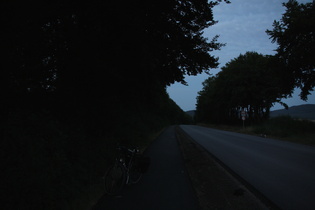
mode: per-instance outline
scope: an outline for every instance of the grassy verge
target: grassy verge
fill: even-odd
[[[315,145],[315,123],[309,120],[305,120],[295,119],[289,116],[279,116],[281,117],[272,118],[265,122],[257,125],[248,126],[242,127],[242,125],[238,126],[225,125],[203,124],[199,124],[199,125],[213,128],[235,132],[243,133],[253,135],[265,136],[269,138],[273,138],[286,141],[303,144],[310,145]]]

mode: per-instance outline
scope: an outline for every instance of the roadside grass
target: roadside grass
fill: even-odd
[[[237,126],[233,125],[225,125],[203,124],[199,124],[199,125],[218,129],[254,135],[286,141],[308,145],[315,146],[315,123],[312,121],[293,118],[289,116],[281,116],[272,118],[260,124],[242,127],[242,125]]]

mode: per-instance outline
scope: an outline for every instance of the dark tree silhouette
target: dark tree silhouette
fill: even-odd
[[[0,5],[1,11],[2,46],[3,54],[1,73],[5,81],[0,111],[1,117],[1,154],[4,160],[3,169],[6,184],[2,189],[6,191],[4,209],[65,209],[63,205],[82,196],[78,194],[89,190],[91,180],[99,180],[104,169],[104,163],[110,159],[111,150],[117,141],[131,144],[146,140],[152,134],[168,124],[190,122],[184,112],[170,99],[165,90],[167,86],[177,81],[184,83],[184,74],[194,75],[218,66],[217,59],[210,52],[218,49],[223,45],[217,42],[217,37],[209,41],[202,34],[204,29],[214,24],[212,9],[218,2],[209,2],[205,0],[197,0],[181,1],[177,0],[147,1],[109,2],[99,0],[70,2],[69,1],[31,2],[2,1]]]
[[[158,86],[160,90],[175,81],[185,83],[184,74],[194,75],[218,66],[217,59],[209,54],[210,51],[219,49],[223,45],[216,42],[217,36],[210,41],[202,36],[203,29],[215,24],[211,9],[218,3],[203,1],[180,1],[174,0],[154,2],[131,1],[123,5],[116,3],[109,5],[101,1],[97,1],[92,4],[83,1],[74,5],[70,3],[49,3],[37,4],[23,3],[17,6],[14,2],[10,3],[2,3],[5,32],[5,47],[8,57],[4,64],[9,84],[7,93],[11,96],[15,93],[17,101],[20,96],[44,94],[58,96],[56,101],[73,108],[74,104],[78,105],[78,102],[94,100],[100,102],[101,99],[108,98],[107,103],[120,96],[124,98],[130,96],[136,99],[152,96]],[[13,100],[11,105],[17,103]]]
[[[315,7],[314,2],[304,3],[299,3],[295,0],[289,0],[288,2],[283,4],[286,8],[286,12],[282,16],[281,21],[274,21],[272,30],[267,30],[267,33],[274,42],[278,43],[277,55],[282,61],[285,72],[282,79],[286,79],[288,88],[293,90],[296,86],[301,89],[301,99],[306,100],[308,96],[315,86],[315,62],[314,58],[315,48],[315,39],[314,35],[315,31]]]
[[[234,123],[240,121],[240,114],[244,109],[248,114],[248,119],[252,122],[259,122],[268,118],[270,109],[274,103],[278,102],[284,105],[280,100],[291,94],[286,91],[285,84],[282,80],[282,72],[278,69],[279,63],[277,59],[273,56],[266,56],[253,52],[248,52],[243,55],[241,55],[227,63],[218,74],[217,76],[208,78],[203,84],[204,86],[197,99],[197,111],[196,113],[198,121],[206,121],[226,123]]]

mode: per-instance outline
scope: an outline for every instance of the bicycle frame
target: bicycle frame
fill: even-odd
[[[134,184],[136,183],[141,179],[142,173],[139,169],[136,162],[136,158],[139,153],[139,149],[130,149],[123,147],[116,148],[120,151],[120,155],[115,159],[115,162],[113,166],[109,167],[104,176],[105,190],[109,195],[114,195],[118,193],[122,189],[124,185]]]
[[[123,156],[124,157],[120,157],[119,156],[118,161],[124,168],[126,172],[126,183],[124,184],[129,184],[129,176],[130,178],[129,172],[132,166],[135,156],[139,151],[136,149],[131,149],[123,147],[118,147],[118,151],[119,149]],[[117,162],[117,159],[116,160]]]

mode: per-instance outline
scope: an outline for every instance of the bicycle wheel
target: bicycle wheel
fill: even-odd
[[[105,174],[104,180],[105,182],[105,192],[110,195],[115,195],[119,193],[122,189],[126,182],[126,173],[125,169],[121,164],[117,163],[115,164],[109,168]]]
[[[128,179],[128,183],[133,184],[135,184],[139,182],[142,176],[142,174],[139,167],[136,166],[138,165],[134,163],[136,162],[133,162],[129,170],[129,175],[127,179]]]

